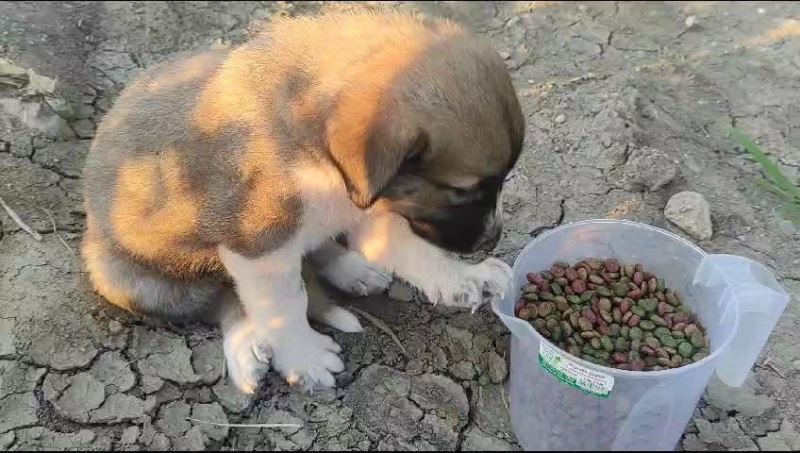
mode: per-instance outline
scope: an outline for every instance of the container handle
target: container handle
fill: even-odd
[[[738,387],[743,384],[788,303],[789,295],[772,274],[764,265],[744,257],[718,254],[704,257],[694,276],[693,284],[708,288],[717,287],[721,295],[716,303],[728,305],[720,308],[724,315],[735,315],[738,325],[727,348],[723,351],[716,368],[717,376],[729,387]],[[733,309],[732,313],[726,312]]]

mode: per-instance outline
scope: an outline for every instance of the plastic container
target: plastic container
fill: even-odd
[[[562,226],[541,235],[525,247],[514,264],[513,287],[493,308],[512,333],[511,353],[510,406],[512,423],[519,442],[527,450],[674,450],[713,372],[727,385],[738,387],[743,383],[788,302],[789,296],[764,266],[746,258],[728,255],[709,255],[693,244],[667,231],[634,222],[609,220],[592,220]],[[613,386],[607,397],[599,397],[569,386],[539,365],[540,343],[545,342],[557,350],[529,324],[514,316],[514,306],[528,272],[546,270],[555,261],[573,262],[589,257],[616,258],[625,263],[642,263],[647,270],[665,279],[666,286],[679,292],[690,309],[696,313],[707,330],[711,343],[711,354],[701,361],[676,369],[651,372],[626,371],[596,365],[560,351],[566,360],[579,367],[613,377]]]

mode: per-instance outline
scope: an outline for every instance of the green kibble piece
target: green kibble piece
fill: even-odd
[[[681,342],[678,346],[678,354],[680,354],[680,356],[684,358],[688,358],[692,356],[694,352],[694,349],[690,343],[683,341],[685,342]]]
[[[655,325],[660,326],[666,326],[667,324],[665,320],[661,317],[656,314],[651,314],[649,318]]]
[[[657,291],[662,291],[662,293],[665,289],[665,283],[664,279],[658,278],[657,281]]]
[[[551,330],[551,339],[557,342],[562,340],[562,330],[560,326],[558,326]]]
[[[581,302],[581,297],[577,295],[571,294],[573,295],[567,295],[566,298],[571,304],[576,305],[580,304]]]
[[[542,278],[548,281],[552,280],[553,279],[553,275],[548,271],[544,271],[539,274],[543,277]]]
[[[626,325],[623,325],[620,329],[620,336],[628,339],[630,331],[630,327]]]
[[[613,352],[614,350],[614,344],[612,340],[608,336],[604,336],[599,340],[601,341],[601,345],[604,350],[609,352]]]
[[[599,338],[595,337],[593,338],[591,338],[590,343],[591,347],[596,350],[599,350],[602,346],[602,344]]]
[[[627,284],[623,282],[619,282],[615,284],[614,285],[614,291],[615,295],[619,297],[623,297],[627,295],[629,291],[629,288]]]
[[[601,361],[599,364],[604,365],[607,360],[609,359],[610,355],[611,354],[607,351],[603,350],[599,350],[595,352],[594,356]]]
[[[548,291],[543,291],[539,293],[540,300],[541,299],[547,301],[552,301],[555,299],[555,295],[552,293]]]
[[[617,338],[617,339],[615,343],[615,350],[618,352],[627,352],[629,349],[629,342],[624,338]]]
[[[595,291],[588,290],[590,291],[585,291],[580,297],[581,302],[588,302],[594,297],[595,293]]]
[[[639,327],[643,330],[650,331],[654,330],[656,326],[652,321],[648,320],[643,320],[639,323]]]
[[[691,336],[689,340],[692,346],[697,347],[695,348],[700,348],[704,346],[705,341],[703,337],[699,332],[694,332]]]
[[[635,340],[641,340],[643,337],[643,332],[640,327],[634,327],[630,329],[629,335],[630,339]]]
[[[522,298],[528,301],[538,301],[539,299],[539,295],[536,293],[524,293],[522,296]]]
[[[671,291],[667,291],[665,294],[666,299],[669,304],[673,306],[678,306],[680,303],[677,298],[675,294]]]
[[[638,306],[648,312],[652,312],[656,310],[657,309],[658,303],[656,299],[648,298],[644,299],[642,299],[638,302]]]
[[[612,291],[608,288],[603,286],[596,288],[596,293],[601,296],[607,297],[611,297],[613,295]]]
[[[666,335],[671,335],[674,333],[665,327],[657,327],[654,331],[654,335],[658,337]]]
[[[620,325],[615,323],[609,325],[609,336],[616,337],[620,336],[621,329]]]
[[[699,361],[706,357],[709,354],[701,352],[696,352],[691,358],[692,361],[695,362]]]
[[[659,336],[659,340],[662,344],[664,346],[672,348],[676,348],[678,343],[676,339],[673,336],[669,335],[664,335],[660,337]]]
[[[635,306],[631,308],[631,312],[632,312],[636,315],[637,315],[641,318],[642,318],[646,317],[646,311],[640,306]]]
[[[561,286],[557,283],[553,282],[555,283],[551,283],[550,287],[553,294],[556,295],[561,295],[563,294],[563,290]]]
[[[592,356],[594,355],[596,351],[591,345],[587,344],[585,344],[582,348],[582,353],[586,355]]]
[[[673,337],[682,339],[685,338],[685,334],[683,331],[675,330],[676,331],[672,331],[671,334]]]

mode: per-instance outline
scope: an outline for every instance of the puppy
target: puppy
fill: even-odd
[[[422,19],[398,13],[338,13],[315,18],[284,19],[236,50],[217,49],[158,65],[124,90],[99,127],[85,166],[85,197],[87,225],[82,252],[93,286],[109,301],[125,309],[170,320],[218,322],[223,328],[225,356],[232,381],[243,391],[252,394],[269,361],[290,382],[311,388],[335,385],[333,374],[343,369],[337,343],[311,328],[308,316],[346,331],[360,331],[358,320],[348,311],[307,295],[303,276],[310,269],[340,289],[361,295],[382,291],[391,283],[390,272],[421,289],[431,302],[473,308],[487,300],[500,297],[510,282],[510,268],[495,258],[471,265],[457,260],[449,253],[493,249],[501,233],[500,193],[502,182],[517,160],[524,138],[523,117],[503,60],[490,45],[451,21]]]

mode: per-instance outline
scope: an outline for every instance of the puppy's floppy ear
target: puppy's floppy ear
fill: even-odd
[[[373,204],[384,188],[404,164],[419,161],[428,148],[428,134],[419,128],[408,124],[400,114],[396,116],[379,114],[380,118],[364,125],[352,124],[338,131],[329,129],[329,147],[331,155],[343,177],[348,189],[348,194],[355,205],[362,209],[367,208]]]

